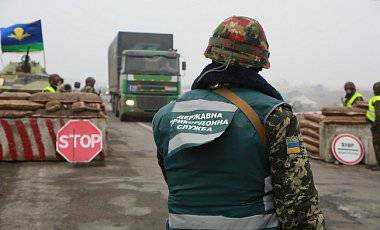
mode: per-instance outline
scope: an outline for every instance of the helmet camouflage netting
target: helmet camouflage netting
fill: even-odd
[[[257,68],[263,68],[270,69],[269,56],[269,46],[263,29],[259,22],[251,18],[239,16],[233,16],[223,21],[218,27],[217,27],[209,41],[208,47],[204,53],[206,57],[211,59],[216,62],[221,63],[229,62],[234,65],[239,65],[248,68],[252,67]]]

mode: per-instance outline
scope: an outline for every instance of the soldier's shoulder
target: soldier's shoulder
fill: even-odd
[[[292,108],[289,104],[285,103],[283,103],[275,108],[267,117],[266,121],[266,125],[271,126],[275,126],[280,123],[282,123],[285,119],[293,117],[294,115]]]

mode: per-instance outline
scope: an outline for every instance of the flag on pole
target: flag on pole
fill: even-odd
[[[17,24],[10,26],[6,28],[0,28],[1,36],[1,48],[2,52],[17,52],[36,51],[40,51],[44,50],[41,24],[41,20],[40,20],[27,24]]]

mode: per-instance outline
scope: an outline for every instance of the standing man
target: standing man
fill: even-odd
[[[87,77],[85,81],[85,85],[83,89],[82,88],[81,92],[91,93],[95,93],[96,94],[95,88],[94,88],[96,80],[92,77]]]
[[[378,164],[377,166],[372,168],[373,170],[380,171],[380,82],[376,82],[373,87],[374,95],[369,101],[367,114],[366,115],[367,119],[372,123],[371,131],[372,131],[373,140],[373,144],[377,162]]]
[[[280,94],[257,73],[263,69],[270,68],[268,43],[261,25],[255,20],[247,17],[233,16],[222,22],[216,29],[204,54],[212,61],[194,82],[191,91],[161,109],[153,119],[154,138],[157,146],[157,157],[169,190],[168,204],[169,212],[168,229],[239,229],[324,229],[324,217],[319,205],[318,194],[314,184],[307,153],[299,131],[298,122],[289,105],[284,102]]]
[[[356,87],[354,83],[352,82],[346,82],[344,86],[344,87],[346,94],[344,98],[343,99],[343,106],[349,108],[355,107],[359,101],[364,101],[364,98],[362,94],[356,91]]]
[[[57,74],[52,74],[50,75],[49,76],[49,85],[44,88],[43,91],[43,92],[56,93],[58,91],[58,87],[60,83],[61,79],[61,77]]]

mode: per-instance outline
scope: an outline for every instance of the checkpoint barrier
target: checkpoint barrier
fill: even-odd
[[[4,92],[0,94],[0,161],[59,161],[64,159],[56,150],[56,140],[58,131],[70,120],[88,120],[101,132],[103,146],[102,151],[97,155],[95,159],[104,160],[107,151],[106,140],[106,123],[107,117],[104,104],[98,95],[89,93],[39,93],[31,94],[23,92]]]
[[[358,149],[347,149],[347,154],[360,154],[364,151],[364,156],[361,162],[368,165],[375,165],[377,164],[372,141],[371,124],[366,121],[365,114],[365,108],[360,108],[352,109],[340,107],[329,107],[327,108],[323,108],[321,112],[309,113],[302,113],[298,115],[300,126],[300,130],[304,138],[304,142],[311,158],[322,160],[328,162],[334,162],[338,161],[345,164],[352,165],[360,162],[346,162],[338,157],[336,157],[336,138],[342,135],[352,136],[351,141],[354,144],[348,143],[348,148],[352,145],[357,145],[361,147]],[[357,159],[362,159],[359,155]]]
[[[70,119],[68,118],[28,118],[8,119],[0,118],[0,161],[64,161],[63,157],[56,152],[56,136],[59,129],[65,125]],[[102,133],[103,150],[98,154],[95,160],[104,160],[107,152],[106,137],[106,120],[103,118],[92,118],[94,119],[89,119]]]

